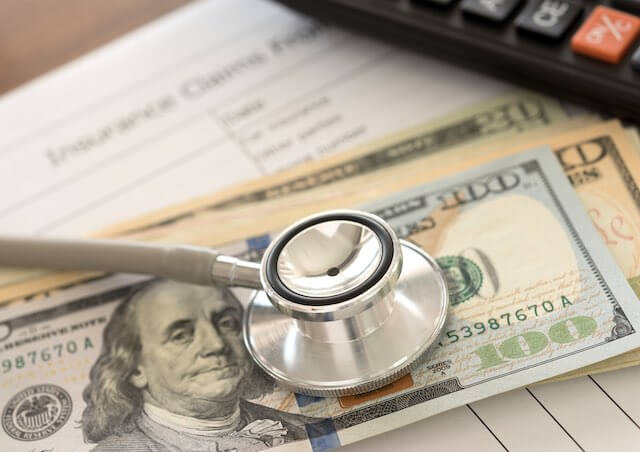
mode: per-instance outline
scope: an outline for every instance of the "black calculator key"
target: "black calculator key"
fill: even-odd
[[[556,39],[560,38],[581,13],[582,9],[581,5],[565,0],[530,0],[524,10],[520,13],[516,19],[516,25],[518,29],[536,34],[547,38]]]
[[[465,13],[495,22],[503,22],[519,4],[521,0],[464,0],[461,4],[461,8]]]
[[[302,12],[306,12],[319,19],[350,27],[376,37],[404,44],[408,47],[475,69],[549,92],[553,95],[593,108],[605,110],[607,115],[616,115],[640,124],[640,12],[632,12],[640,0],[510,0],[453,0],[445,6],[434,3],[447,0],[274,0]]]
[[[631,12],[636,13],[640,12],[640,0],[613,0],[612,3],[617,8]]]
[[[455,0],[414,0],[412,3],[419,6],[447,6],[452,4]]]
[[[631,65],[633,69],[640,72],[640,45],[635,51],[632,56],[631,59]]]

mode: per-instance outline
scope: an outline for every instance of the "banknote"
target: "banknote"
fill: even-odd
[[[327,172],[318,180],[324,183],[374,171],[402,161],[467,143],[482,143],[498,137],[514,136],[533,129],[548,127],[568,118],[561,106],[555,100],[527,92],[516,92],[509,95],[479,104],[411,129],[411,141],[404,143],[407,135],[387,138],[381,141],[355,149],[344,154],[352,161],[347,165],[343,164],[331,172]],[[219,207],[247,203],[259,200],[265,200],[281,194],[276,186],[270,190],[261,185],[254,188],[243,186],[242,191],[232,189],[219,193],[213,198],[208,196],[145,216],[143,228],[147,229]],[[53,274],[46,271],[30,271],[7,269],[0,272],[0,302],[14,299],[52,288],[66,285],[95,276],[81,273]],[[109,228],[95,235],[103,237],[118,236],[127,231],[139,229],[140,221],[136,221],[114,228]],[[302,190],[316,186],[317,182],[306,181],[303,185],[298,182],[296,190]],[[409,142],[411,149],[406,149]],[[377,150],[374,157],[373,148]]]
[[[401,237],[409,239],[432,254],[446,274],[452,300],[443,335],[427,356],[427,360],[408,376],[374,393],[337,399],[305,396],[284,391],[252,367],[241,340],[240,316],[246,293],[123,275],[77,286],[52,298],[0,311],[0,449],[5,450],[94,450],[99,451],[176,450],[254,451],[276,446],[284,449],[324,451],[393,429],[448,409],[591,363],[640,345],[640,305],[578,200],[555,156],[546,148],[508,157],[360,206],[387,219]],[[226,246],[225,252],[257,257],[269,241],[266,236]]]
[[[442,175],[453,174],[475,164],[522,151],[523,144],[498,141],[482,146],[467,146],[450,149],[445,152],[416,159],[375,173],[375,184],[371,183],[371,174],[357,176],[297,192],[272,197],[270,202],[258,202],[242,208],[229,209],[225,212],[202,212],[147,229],[143,227],[129,238],[137,240],[150,240],[172,242],[186,240],[205,245],[214,245],[211,239],[212,229],[219,231],[218,239],[232,241],[261,234],[284,226],[295,219],[321,209],[351,206],[387,195]],[[640,293],[640,192],[638,180],[640,173],[640,153],[618,122],[609,121],[549,137],[535,131],[520,135],[521,140],[528,145],[550,144],[584,206],[613,256],[636,293]],[[640,364],[640,351],[632,351],[553,379],[564,379],[613,370]],[[303,168],[294,173],[272,176],[269,181],[264,181],[266,187],[285,187],[301,178],[309,178],[333,166],[335,162],[315,162],[310,169]],[[251,220],[256,214],[263,219],[258,224]],[[214,227],[218,224],[226,225],[225,231]]]
[[[610,121],[554,136],[542,136],[521,135],[522,141],[530,145],[550,144],[570,181],[604,241],[635,292],[640,295],[640,186],[640,153],[618,122]],[[522,151],[522,144],[498,141],[482,147],[470,146],[451,149],[443,153],[414,160],[391,170],[377,173],[375,185],[366,178],[354,177],[347,181],[311,190],[297,196],[282,196],[280,202],[252,206],[243,211],[239,209],[232,210],[228,216],[209,216],[206,221],[193,219],[192,227],[186,220],[167,227],[164,238],[155,235],[154,240],[170,240],[172,227],[180,228],[183,234],[196,238],[195,229],[206,231],[205,224],[227,224],[235,233],[225,238],[231,240],[258,234],[264,227],[279,228],[298,216],[309,214],[317,209],[349,206],[412,186],[423,181],[433,179],[434,175],[452,174],[480,162]],[[640,351],[634,350],[552,379],[557,380],[614,370],[640,364]],[[241,223],[251,212],[266,219],[259,228]],[[279,179],[278,184],[284,185],[293,179]],[[199,243],[207,243],[202,236]],[[145,238],[142,233],[137,239]]]

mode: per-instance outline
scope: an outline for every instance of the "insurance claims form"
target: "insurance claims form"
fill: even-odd
[[[368,141],[510,90],[510,86],[473,73],[307,21],[274,4],[256,0],[219,0],[192,4],[0,98],[0,233],[81,235],[113,223],[232,184]],[[396,431],[349,446],[347,450],[472,451],[638,450],[640,439],[640,393],[637,388],[640,371],[631,368],[619,372],[519,390],[453,410]]]
[[[504,84],[341,32],[304,20],[281,7],[265,1],[218,0],[189,6],[5,96],[0,103],[0,192],[0,232],[73,234],[84,233],[150,210],[213,191],[243,179],[252,178],[371,139],[495,95],[507,89]]]

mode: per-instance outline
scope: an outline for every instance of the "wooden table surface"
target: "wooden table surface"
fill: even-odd
[[[192,0],[0,0],[0,95],[37,76],[77,57],[155,18],[191,1]]]

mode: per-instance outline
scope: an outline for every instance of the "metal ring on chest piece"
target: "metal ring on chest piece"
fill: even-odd
[[[366,392],[385,385],[409,372],[439,336],[445,321],[448,304],[448,296],[444,276],[434,260],[423,251],[409,242],[398,240],[390,226],[377,216],[357,211],[339,210],[309,217],[289,227],[271,243],[262,261],[260,274],[263,290],[257,292],[248,307],[244,327],[245,342],[250,353],[259,366],[283,385],[297,392],[322,396],[338,396]]]

